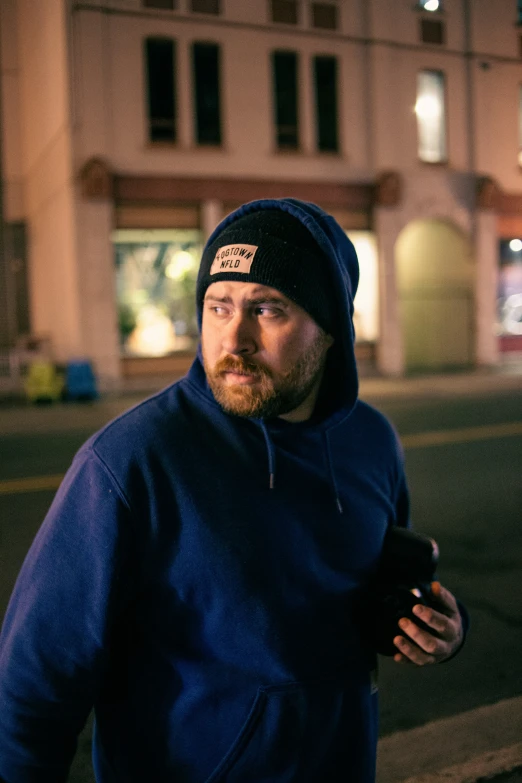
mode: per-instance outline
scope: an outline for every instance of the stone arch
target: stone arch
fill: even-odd
[[[430,217],[411,221],[399,234],[395,247],[396,281],[406,370],[420,369],[437,371],[473,365],[474,330],[473,325],[474,302],[473,291],[474,270],[472,245],[468,235],[455,223],[445,218]]]

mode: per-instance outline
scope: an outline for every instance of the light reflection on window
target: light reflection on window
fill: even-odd
[[[415,112],[417,117],[418,139],[418,155],[421,161],[432,163],[438,163],[447,160],[446,138],[445,95],[445,83],[444,74],[439,71],[422,71],[418,74],[417,83],[417,98],[415,106]]]

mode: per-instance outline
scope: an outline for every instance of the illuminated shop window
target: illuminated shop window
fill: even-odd
[[[446,129],[445,90],[445,78],[443,73],[439,71],[421,71],[417,78],[417,96],[415,111],[417,118],[418,140],[418,155],[420,160],[429,163],[438,163],[447,161]]]
[[[198,333],[195,302],[195,284],[202,251],[201,233],[197,230],[180,229],[170,230],[144,230],[122,229],[112,233],[115,257],[117,303],[121,351],[124,355],[137,356],[164,356],[178,351],[195,350],[198,340]]]
[[[378,309],[379,305],[378,288],[378,267],[377,244],[375,234],[369,231],[347,231],[347,235],[354,245],[359,260],[360,276],[358,288],[354,303],[354,323],[357,342],[375,342],[379,336],[379,322]]]
[[[522,337],[522,241],[519,237],[511,240],[501,240],[500,245],[500,260],[497,317],[497,331],[500,336]]]

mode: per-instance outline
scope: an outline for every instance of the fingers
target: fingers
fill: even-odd
[[[436,598],[441,604],[441,611],[420,604],[414,605],[412,613],[430,629],[429,631],[419,627],[415,622],[408,618],[402,618],[399,622],[399,627],[405,635],[394,637],[394,643],[399,652],[393,658],[398,663],[408,662],[421,666],[438,662],[450,657],[460,645],[462,640],[462,622],[456,601],[452,594],[438,583],[433,583],[432,589]]]
[[[442,651],[441,647],[444,643],[434,636],[423,630],[413,622],[406,618],[402,618],[399,623],[399,628],[403,631],[405,635],[396,636],[393,641],[399,652],[408,661],[420,666],[435,663]]]
[[[438,602],[449,611],[450,616],[459,613],[458,606],[455,598],[452,593],[441,585],[440,582],[432,582],[431,587],[432,593]]]

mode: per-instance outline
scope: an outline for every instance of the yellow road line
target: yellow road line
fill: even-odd
[[[500,424],[479,426],[449,430],[430,431],[401,436],[401,441],[405,448],[422,448],[430,446],[477,441],[495,438],[502,438],[512,436],[522,435],[522,422],[512,422]]]
[[[522,422],[511,422],[494,425],[487,425],[449,430],[430,431],[401,436],[401,441],[405,449],[416,448],[421,448],[454,443],[460,443],[522,435]],[[29,493],[48,490],[56,490],[63,479],[63,474],[54,474],[34,477],[30,477],[0,481],[0,495],[7,495]]]
[[[45,490],[56,490],[59,486],[63,478],[63,474],[57,474],[55,475],[48,475],[0,481],[0,495],[6,495],[26,493]]]

